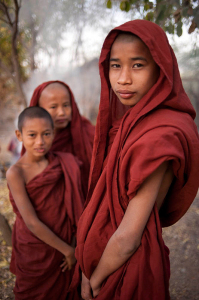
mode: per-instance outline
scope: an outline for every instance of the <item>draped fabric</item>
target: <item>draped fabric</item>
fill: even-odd
[[[33,234],[26,226],[10,193],[10,198],[13,209],[16,215],[16,220],[13,229],[12,241],[13,247],[10,269],[16,276],[16,283],[14,289],[16,300],[23,299],[36,300],[57,299],[61,300],[70,299],[80,299],[76,290],[68,294],[68,290],[74,270],[62,272],[61,266],[63,254],[42,241]],[[83,208],[80,175],[79,167],[73,155],[68,153],[56,153],[48,155],[49,164],[45,170],[33,178],[26,186],[27,193],[32,204],[39,219],[46,225],[60,238],[67,243],[71,244],[72,238],[76,233],[77,223]]]
[[[129,202],[133,198],[143,181],[165,161],[171,161],[173,172],[175,177],[159,213],[155,204],[143,233],[140,246],[133,256],[122,266],[105,280],[97,299],[138,300],[159,300],[170,299],[169,292],[169,266],[168,249],[164,244],[161,232],[161,227],[171,225],[180,219],[190,206],[197,192],[199,184],[199,140],[196,126],[194,122],[195,112],[183,88],[175,56],[164,32],[159,26],[151,22],[142,20],[134,20],[126,23],[112,30],[108,35],[103,45],[99,62],[99,67],[101,79],[101,96],[95,136],[89,183],[89,188],[86,206],[78,224],[76,257],[81,269],[88,278],[92,275],[110,238],[117,229],[123,217]],[[130,32],[138,36],[148,47],[154,60],[160,68],[160,74],[156,83],[140,101],[132,108],[122,105],[112,91],[109,80],[109,63],[110,49],[117,35],[122,32]],[[79,283],[79,269],[77,265],[73,284]]]
[[[90,166],[90,162],[92,154],[93,141],[94,135],[94,126],[84,117],[80,115],[77,105],[75,101],[73,93],[68,85],[61,81],[48,81],[40,85],[35,89],[30,102],[30,106],[38,106],[40,96],[43,90],[50,84],[55,83],[59,83],[65,86],[68,90],[70,95],[72,110],[72,119],[69,125],[65,128],[57,133],[54,139],[51,150],[54,151],[68,152],[78,157],[78,159],[82,162],[81,171],[82,186],[84,197],[86,197],[88,186],[88,181]],[[26,151],[23,147],[22,154]]]

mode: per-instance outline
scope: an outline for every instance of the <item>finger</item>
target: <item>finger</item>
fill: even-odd
[[[91,292],[91,289],[89,284],[82,284],[81,287],[81,295],[83,299],[88,300],[93,299]]]
[[[67,264],[66,267],[65,265],[62,269],[62,272],[65,272],[68,268]]]
[[[67,262],[63,262],[60,266],[61,268],[65,266],[66,264],[67,266]]]
[[[81,297],[85,300],[89,300],[93,299],[93,298],[91,294],[92,293],[88,293],[83,291],[81,293]]]

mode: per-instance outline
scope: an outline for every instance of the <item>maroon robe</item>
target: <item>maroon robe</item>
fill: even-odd
[[[10,199],[16,216],[16,220],[13,229],[12,241],[13,247],[10,269],[16,276],[16,281],[14,291],[16,300],[20,300],[24,299],[35,300],[57,299],[61,300],[70,299],[80,299],[76,289],[68,295],[68,288],[70,284],[74,270],[63,272],[60,266],[64,257],[62,253],[45,243],[35,236],[27,227],[22,218],[12,197]],[[58,153],[48,154],[49,164],[44,171],[36,176],[26,185],[27,193],[39,219],[46,225],[60,238],[67,243],[71,244],[72,238],[76,233],[77,223],[81,213],[83,205],[81,187],[79,167],[74,156],[68,153]]]
[[[82,190],[85,198],[86,197],[88,186],[88,181],[90,166],[90,159],[91,161],[94,133],[95,127],[84,117],[80,115],[77,105],[75,101],[73,93],[68,85],[61,81],[49,81],[43,83],[37,87],[34,91],[30,102],[30,106],[38,106],[40,96],[42,92],[49,84],[54,83],[59,83],[65,86],[69,92],[70,96],[71,103],[72,109],[72,119],[68,126],[57,133],[54,139],[51,150],[54,151],[68,152],[73,154],[75,156],[82,162],[81,171]],[[26,151],[23,147],[22,154]]]
[[[169,266],[168,249],[164,244],[162,237],[161,227],[171,225],[180,219],[190,206],[197,192],[199,184],[199,140],[196,126],[194,122],[195,112],[182,86],[176,58],[164,32],[159,26],[151,22],[142,20],[134,20],[126,23],[112,30],[105,40],[102,50],[99,63],[101,82],[101,96],[94,143],[94,147],[91,165],[89,188],[86,207],[78,223],[76,257],[81,269],[88,279],[90,278],[97,265],[110,238],[117,229],[123,217],[129,202],[133,198],[143,181],[165,161],[171,161],[173,172],[175,177],[159,213],[155,204],[143,233],[140,246],[128,261],[104,281],[99,294],[95,299],[104,300],[159,300],[170,299],[169,292]],[[122,32],[130,32],[138,36],[148,47],[154,60],[160,68],[160,75],[158,81],[134,107],[127,107],[121,104],[111,89],[108,75],[110,51],[112,45],[117,35]],[[74,286],[80,281],[78,264],[77,266],[73,282]]]

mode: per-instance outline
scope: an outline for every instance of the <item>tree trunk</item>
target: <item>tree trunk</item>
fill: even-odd
[[[0,231],[2,232],[3,238],[8,246],[12,246],[12,231],[8,223],[8,222],[5,217],[1,214],[0,215]]]
[[[24,106],[24,108],[27,107],[27,104],[25,95],[22,88],[22,84],[21,80],[20,71],[19,63],[18,62],[17,51],[13,46],[12,52],[12,56],[13,64],[15,72],[15,74],[14,78],[18,93],[21,99],[21,102]]]
[[[23,107],[27,107],[27,104],[25,95],[22,88],[22,82],[21,78],[19,61],[17,49],[17,44],[18,30],[18,26],[19,12],[20,8],[19,4],[17,0],[14,1],[15,5],[15,19],[12,25],[12,57],[13,65],[15,73],[14,79],[16,84],[17,90],[21,99],[21,103],[25,106]]]

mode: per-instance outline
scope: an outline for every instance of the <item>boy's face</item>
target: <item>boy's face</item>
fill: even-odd
[[[156,82],[159,76],[159,68],[153,59],[147,46],[138,38],[132,35],[120,34],[116,39],[112,46],[110,55],[109,72],[109,79],[113,90],[123,105],[128,105],[133,106],[139,102],[142,98],[151,88]]]
[[[24,120],[24,122],[21,133],[19,130],[16,130],[16,135],[19,141],[22,141],[28,155],[32,157],[39,157],[43,156],[50,150],[53,140],[54,136],[54,132],[49,120],[44,118],[28,118]]]
[[[51,87],[51,85],[50,85],[45,88],[41,94],[39,101],[39,106],[43,108],[49,112],[52,118],[54,123],[54,127],[56,132],[64,128],[68,125],[72,118],[72,110],[69,91],[64,86],[58,85],[55,87]]]

